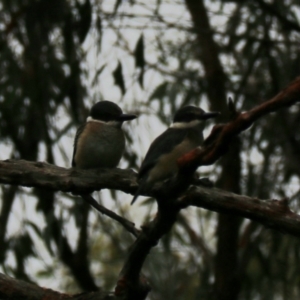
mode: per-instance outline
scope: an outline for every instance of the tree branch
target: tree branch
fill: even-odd
[[[277,9],[275,5],[267,3],[262,0],[255,0],[255,2],[257,2],[261,8],[263,10],[271,15],[275,16],[281,23],[285,30],[294,30],[298,32],[300,32],[300,25],[295,22],[287,18],[284,12],[282,13],[279,8]]]
[[[100,189],[111,189],[123,191],[125,193],[133,194],[137,187],[136,176],[135,172],[131,170],[113,169],[97,169],[89,170],[67,169],[49,164],[44,162],[33,162],[22,160],[7,160],[3,161],[0,161],[0,183],[4,184],[17,185],[28,187],[38,187],[56,191],[71,192],[75,194],[87,194]]]
[[[107,293],[100,292],[96,292],[84,293],[76,295],[69,295],[64,293],[60,293],[52,290],[43,288],[36,285],[19,280],[14,279],[10,277],[0,273],[0,299],[13,300],[19,299],[26,300],[67,300],[65,299],[74,300],[112,300],[116,299],[114,296]]]
[[[1,247],[0,256],[0,262],[3,263],[5,259],[6,255],[7,246],[6,235],[7,226],[11,209],[12,206],[14,201],[14,198],[18,188],[14,186],[11,186],[6,189],[4,187],[2,190],[2,204],[0,216],[0,225],[1,223],[0,230],[0,243]]]
[[[248,128],[257,120],[263,116],[276,111],[282,108],[290,106],[300,101],[300,76],[287,87],[273,98],[255,107],[251,110],[247,112],[236,114],[235,119],[228,123],[214,126],[214,127],[209,137],[207,138],[203,147],[195,149],[178,159],[179,168],[184,170],[195,169],[202,165],[211,165],[225,153],[230,144],[232,138]]]
[[[91,195],[87,194],[88,195],[81,195],[81,196],[84,200],[85,201],[92,206],[98,211],[103,214],[107,216],[121,224],[125,229],[136,237],[140,234],[140,230],[139,230],[136,228],[134,223],[118,215],[112,211],[99,204]]]
[[[205,82],[206,90],[210,103],[210,109],[215,110],[222,111],[223,114],[226,113],[226,91],[225,84],[227,80],[226,75],[224,72],[219,56],[219,49],[217,44],[214,40],[213,33],[209,20],[206,7],[205,8],[204,0],[185,0],[185,3],[190,14],[192,23],[197,36],[198,44],[200,46],[199,51],[197,51],[199,60],[203,65],[205,72],[205,76],[203,79]]]
[[[264,200],[236,194],[222,190],[216,189],[210,189],[199,187],[193,187],[183,196],[178,201],[178,205],[182,208],[184,208],[191,205],[208,209],[216,212],[239,216],[259,222],[267,227],[299,237],[300,235],[300,216],[297,214],[291,211],[288,205],[288,199],[277,200],[273,199]]]
[[[167,198],[163,204],[164,205],[159,205],[159,209],[153,221],[143,227],[143,230],[131,247],[128,254],[123,267],[120,273],[117,285],[115,291],[116,296],[121,296],[125,299],[132,299],[141,300],[145,299],[150,289],[149,285],[144,277],[140,275],[143,264],[151,249],[156,246],[163,235],[170,231],[171,228],[175,222],[180,208],[174,204],[175,199]]]
[[[48,289],[44,289],[33,284],[11,278],[5,275],[0,273],[0,299],[9,299],[40,300],[46,295],[48,300],[55,299],[71,299],[65,294],[61,294],[57,292]]]
[[[211,164],[224,154],[232,138],[249,127],[259,118],[278,109],[292,105],[300,100],[300,78],[298,78],[284,90],[272,99],[256,107],[248,112],[236,115],[235,119],[227,124],[215,126],[211,134],[205,142],[202,149],[196,149],[179,159],[180,172],[178,177],[173,178],[167,183],[161,183],[159,189],[163,192],[159,193],[155,186],[153,193],[158,195],[159,210],[156,217],[141,233],[131,248],[119,278],[118,284],[115,291],[116,295],[124,295],[136,299],[144,299],[149,291],[148,286],[139,276],[144,261],[152,247],[156,245],[162,236],[169,231],[175,221],[178,211],[190,205],[202,207],[221,212],[230,213],[258,221],[267,226],[298,236],[300,235],[300,217],[289,210],[287,200],[267,202],[214,189],[193,188],[178,199],[178,195],[183,193],[181,182],[185,187],[190,181],[191,169],[195,169],[199,166]],[[87,170],[65,169],[44,163],[8,160],[0,162],[0,183],[33,187],[38,187],[52,190],[85,194],[104,188],[114,189],[133,194],[137,188],[136,175],[132,170],[109,169]]]

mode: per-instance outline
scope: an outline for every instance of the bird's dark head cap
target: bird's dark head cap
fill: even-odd
[[[136,115],[130,114],[123,114],[122,109],[116,104],[110,101],[102,101],[98,102],[91,108],[90,115],[93,119],[100,120],[105,122],[114,121],[118,121],[120,122],[132,120],[136,118]]]
[[[182,108],[177,111],[174,116],[173,121],[175,123],[184,123],[184,122],[188,123],[195,120],[205,120],[219,116],[221,114],[218,112],[206,112],[202,109],[198,107],[190,105]]]

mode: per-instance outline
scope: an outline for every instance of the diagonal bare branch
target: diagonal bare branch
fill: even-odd
[[[217,125],[214,127],[210,135],[206,140],[206,144],[201,149],[197,148],[178,159],[178,164],[181,169],[185,170],[190,168],[195,169],[202,165],[208,165],[212,164],[220,158],[227,150],[232,138],[249,128],[252,124],[260,118],[272,112],[274,112],[282,108],[288,107],[300,101],[300,77],[298,77],[283,90],[273,98],[255,107],[249,111],[237,114],[234,120],[225,124]]]
[[[81,195],[84,201],[85,201],[101,213],[107,216],[121,224],[125,229],[136,237],[140,234],[140,230],[136,228],[134,223],[122,217],[110,210],[99,204],[90,194],[85,194],[87,195]]]

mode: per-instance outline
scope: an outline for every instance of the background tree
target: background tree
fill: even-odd
[[[84,120],[92,103],[104,99],[120,102],[121,107],[141,113],[135,128],[127,127],[128,146],[122,164],[124,168],[137,168],[151,140],[160,133],[180,106],[190,104],[222,112],[219,122],[227,122],[230,117],[226,102],[228,95],[232,96],[236,107],[243,112],[272,97],[299,74],[300,7],[297,1],[191,1],[180,2],[170,1],[73,1],[59,0],[21,1],[1,0],[0,23],[0,119],[1,159],[18,158],[29,160],[45,160],[53,164],[70,166],[71,147],[76,126]],[[299,299],[299,241],[293,237],[270,230],[254,222],[224,214],[217,215],[207,210],[189,208],[149,257],[145,270],[153,289],[149,299],[275,299]],[[12,186],[1,186],[2,202],[0,220],[0,260],[3,271],[16,278],[50,284],[50,279],[64,275],[60,288],[69,291],[83,290],[112,289],[133,238],[110,219],[99,216],[78,198],[37,188],[29,189]],[[289,197],[291,207],[298,212],[299,184],[299,106],[294,106],[256,122],[242,137],[233,141],[229,151],[214,168],[201,168],[201,176],[209,175],[221,189],[264,199]],[[130,200],[121,193],[100,192],[99,201],[120,214],[135,221],[146,222],[155,214],[154,202],[147,199],[142,206],[128,209]],[[144,214],[143,219],[137,217],[141,210]]]

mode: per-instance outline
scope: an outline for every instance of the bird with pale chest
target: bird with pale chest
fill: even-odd
[[[78,128],[75,138],[72,162],[72,166],[80,169],[99,168],[113,168],[117,166],[121,158],[125,148],[125,140],[124,133],[121,127],[124,121],[129,121],[135,119],[137,115],[129,114],[124,114],[119,106],[112,102],[108,101],[100,101],[91,108],[89,116],[84,124]]]
[[[202,145],[204,139],[203,136],[203,130],[207,119],[213,118],[218,116],[220,112],[206,112],[200,108],[193,106],[185,106],[177,111],[174,116],[172,125],[152,142],[139,170],[138,175],[139,187],[131,203],[132,204],[135,202],[139,195],[148,191],[158,182],[163,181],[173,176],[178,171],[177,160],[181,156]]]

